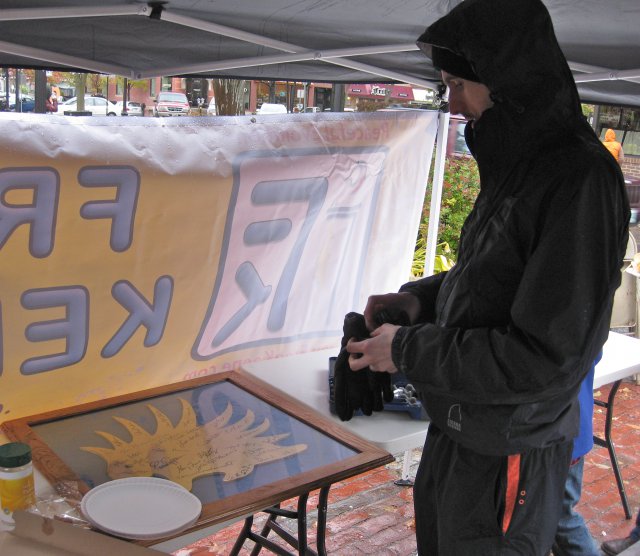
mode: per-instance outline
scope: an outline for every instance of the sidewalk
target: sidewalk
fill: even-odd
[[[402,474],[402,453],[395,462],[333,486],[330,492],[326,541],[327,553],[331,556],[415,556],[416,552],[412,499],[412,489],[393,484]],[[632,528],[640,503],[640,387],[631,381],[624,381],[616,397],[614,414],[613,437],[633,519],[626,520],[606,448],[597,447],[586,457],[582,501],[578,507],[598,544],[605,540],[626,536]],[[238,523],[175,554],[181,556],[228,555],[243,524]],[[310,546],[315,548],[315,536],[317,492],[309,497],[308,512]],[[604,411],[596,406],[594,417],[594,430],[599,436],[604,433]],[[416,472],[421,450],[417,448],[411,452],[411,477]],[[610,389],[607,385],[594,393],[597,399],[606,399]],[[240,554],[246,556],[251,553],[254,544],[247,540]],[[261,514],[254,521],[254,531],[262,525],[264,519]],[[295,534],[295,523],[287,523],[287,529]],[[263,548],[261,554],[272,554]],[[294,504],[282,506],[295,509]]]

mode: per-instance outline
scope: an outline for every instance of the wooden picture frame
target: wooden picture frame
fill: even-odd
[[[32,447],[34,465],[62,496],[79,499],[93,487],[109,480],[126,476],[160,476],[181,483],[202,501],[203,509],[199,519],[189,531],[239,518],[393,461],[391,454],[357,436],[281,391],[242,370],[236,370],[4,422],[1,428],[10,439],[27,443]]]

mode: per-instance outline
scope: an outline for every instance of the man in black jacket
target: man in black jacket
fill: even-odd
[[[347,344],[353,371],[403,372],[417,389],[432,421],[414,487],[417,542],[420,556],[546,555],[553,542],[578,421],[577,391],[607,337],[614,292],[618,285],[627,239],[628,206],[621,172],[583,117],[575,83],[557,42],[548,12],[540,0],[466,0],[428,28],[417,43],[433,61],[449,89],[450,111],[467,117],[466,140],[480,170],[481,192],[462,230],[458,261],[452,270],[403,285],[399,293],[371,296],[363,313],[372,338]],[[411,326],[375,325],[374,317],[381,309],[406,311]]]

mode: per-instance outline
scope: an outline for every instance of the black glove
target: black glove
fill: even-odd
[[[347,342],[352,338],[359,341],[370,337],[365,324],[364,315],[352,312],[345,316],[343,327],[343,337],[341,341],[341,349],[334,366],[334,396],[336,412],[342,421],[347,421],[351,419],[355,411],[361,410],[363,414],[369,416],[374,411],[380,411],[384,409],[384,402],[390,402],[394,399],[390,373],[371,371],[368,367],[359,371],[351,371],[348,361],[350,355],[346,348]],[[389,321],[390,313],[386,312],[381,312],[375,315],[376,324],[380,325]],[[396,324],[409,325],[409,320],[405,312],[395,315]]]
[[[371,415],[373,408],[373,397],[372,390],[369,385],[368,368],[355,372],[351,370],[348,361],[350,355],[346,348],[347,342],[352,338],[359,340],[367,338],[369,334],[366,328],[363,315],[352,312],[345,315],[343,327],[343,336],[341,342],[341,348],[336,360],[334,368],[334,396],[336,412],[342,421],[347,421],[351,419],[354,412],[360,409],[366,415]]]

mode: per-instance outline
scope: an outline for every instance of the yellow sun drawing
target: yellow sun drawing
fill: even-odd
[[[81,447],[85,451],[94,453],[106,461],[108,475],[111,479],[146,476],[162,476],[191,490],[193,480],[198,477],[219,473],[224,474],[223,481],[232,481],[249,475],[258,464],[279,460],[308,449],[306,444],[287,445],[283,446],[276,443],[287,437],[290,433],[262,436],[270,427],[270,422],[266,418],[258,425],[251,429],[255,419],[254,413],[249,409],[243,418],[230,425],[228,423],[232,415],[232,407],[229,403],[224,412],[204,425],[198,425],[193,407],[185,400],[180,398],[182,409],[181,419],[175,427],[166,415],[152,405],[147,405],[155,417],[157,424],[156,432],[151,434],[133,421],[119,417],[112,417],[132,435],[130,443],[108,432],[94,431],[112,444],[113,448],[93,447]]]

